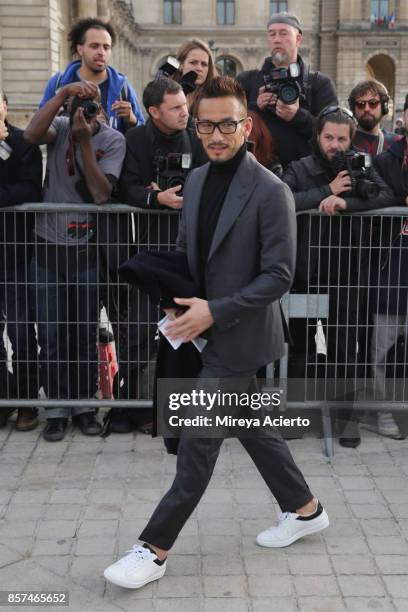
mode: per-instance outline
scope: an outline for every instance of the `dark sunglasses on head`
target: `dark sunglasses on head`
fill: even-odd
[[[354,117],[351,111],[345,107],[344,107],[337,105],[332,105],[334,106],[329,106],[325,108],[320,112],[319,116],[322,117],[326,116],[330,114],[333,114],[339,111],[343,114],[350,118],[354,120]]]
[[[371,99],[367,101],[355,101],[355,107],[361,110],[365,109],[366,105],[368,105],[370,109],[374,109],[376,108],[380,105],[381,101],[376,99]]]

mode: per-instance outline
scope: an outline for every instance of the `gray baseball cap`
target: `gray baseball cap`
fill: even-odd
[[[267,29],[269,29],[270,25],[277,23],[283,23],[291,26],[295,28],[302,34],[302,27],[299,18],[293,13],[287,12],[283,11],[285,12],[274,13],[267,23]]]

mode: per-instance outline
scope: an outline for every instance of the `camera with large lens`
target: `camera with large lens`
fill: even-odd
[[[357,197],[366,200],[374,198],[378,196],[380,190],[378,185],[367,178],[367,169],[370,165],[369,158],[363,153],[358,152],[351,150],[346,151],[337,151],[333,159],[333,168],[336,174],[342,171],[346,170],[351,178],[352,187],[350,191],[342,194],[344,196]]]
[[[164,191],[170,188],[181,185],[182,189],[176,193],[181,197],[186,177],[191,167],[192,158],[190,153],[169,153],[166,155],[154,155],[153,162],[156,175],[156,182],[161,190]]]
[[[99,109],[99,104],[92,99],[85,99],[75,96],[72,101],[71,105],[70,114],[70,124],[72,125],[74,116],[78,108],[82,108],[84,116],[86,120],[92,119],[98,115]]]
[[[176,58],[172,56],[168,56],[165,62],[159,67],[155,77],[155,79],[164,78],[171,78],[176,71],[180,69],[180,62]],[[186,96],[194,91],[195,91],[196,87],[195,83],[199,74],[192,70],[180,76],[180,84]]]
[[[302,88],[299,82],[300,74],[300,68],[297,62],[289,64],[288,68],[284,67],[274,67],[271,60],[268,60],[268,67],[263,71],[263,75],[265,86],[267,92],[276,94],[279,99],[286,104],[293,104],[302,95]]]

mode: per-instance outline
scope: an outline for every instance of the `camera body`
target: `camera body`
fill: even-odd
[[[350,150],[346,151],[338,151],[335,155],[333,161],[333,168],[336,173],[346,170],[351,178],[352,184],[351,191],[341,194],[345,196],[357,197],[366,200],[377,197],[379,192],[379,186],[367,178],[366,172],[368,157],[363,153]]]
[[[158,154],[154,156],[153,161],[154,169],[156,176],[156,182],[161,190],[163,191],[176,186],[181,185],[182,189],[176,193],[181,197],[183,190],[185,181],[192,164],[192,158],[191,153],[169,153],[165,155]]]
[[[92,119],[98,115],[99,109],[99,104],[95,101],[91,99],[85,99],[75,96],[72,101],[70,111],[70,125],[72,126],[74,116],[78,108],[82,108],[86,120]]]
[[[302,95],[302,88],[299,81],[300,77],[300,68],[297,62],[289,64],[288,68],[284,67],[274,67],[271,61],[270,66],[262,72],[266,89],[267,92],[276,94],[280,100],[286,104],[293,104]]]
[[[172,56],[168,56],[166,61],[160,66],[156,74],[155,79],[164,78],[171,78],[180,68],[180,62],[176,58]],[[181,76],[180,80],[180,84],[186,96],[187,95],[195,91],[196,87],[195,83],[199,74],[192,70],[187,73]]]

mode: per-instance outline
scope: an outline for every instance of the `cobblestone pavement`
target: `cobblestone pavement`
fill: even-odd
[[[290,446],[312,489],[321,499],[329,513],[331,525],[325,532],[302,540],[283,550],[257,548],[254,536],[274,521],[276,506],[251,461],[237,441],[231,439],[224,444],[210,487],[176,543],[164,578],[137,591],[131,591],[107,585],[102,576],[103,569],[132,545],[163,492],[168,488],[175,472],[175,457],[165,454],[161,439],[152,439],[141,434],[113,435],[106,439],[86,437],[71,431],[61,443],[47,443],[40,438],[40,429],[29,433],[17,433],[8,425],[0,434],[0,589],[47,591],[69,590],[70,610],[81,612],[128,610],[134,612],[271,612],[408,611],[408,442],[387,440],[365,431],[359,449],[343,449],[335,443],[335,455],[331,463],[322,454],[320,441],[311,439],[291,441]],[[13,610],[62,610],[67,608],[32,607],[7,608]]]

